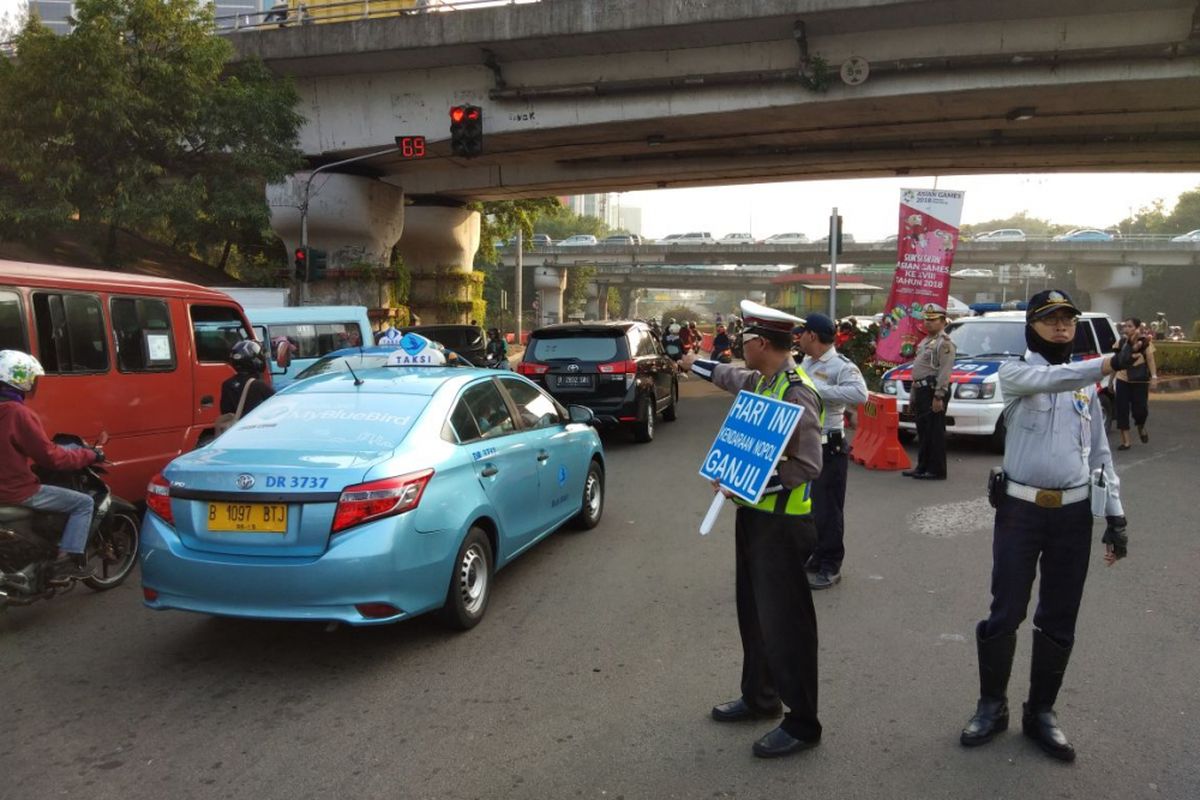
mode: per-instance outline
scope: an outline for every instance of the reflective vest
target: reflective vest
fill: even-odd
[[[736,504],[764,512],[800,516],[810,515],[812,510],[810,482],[805,482],[789,490],[784,490],[764,495],[758,503],[753,504],[739,498],[733,498]],[[819,422],[823,429],[825,415],[824,405],[814,383],[800,366],[777,374],[771,385],[764,392],[763,387],[764,379],[760,376],[754,393],[782,400],[790,384],[797,378],[817,395],[820,409]]]

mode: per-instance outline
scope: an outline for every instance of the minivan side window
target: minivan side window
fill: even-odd
[[[33,295],[34,314],[39,346],[39,359],[47,374],[61,374],[106,372],[108,368],[107,337],[101,303],[97,296],[89,294],[55,294],[38,292]]]
[[[117,365],[120,372],[169,372],[175,370],[176,356],[171,328],[169,309],[166,303],[158,299],[115,297],[110,300],[110,313],[117,352]]]
[[[227,363],[230,350],[238,341],[249,338],[237,309],[226,306],[215,306],[193,305],[190,310],[197,358],[200,362]]]
[[[25,331],[24,320],[20,295],[16,292],[6,291],[0,291],[0,349],[8,349],[29,352]]]
[[[267,339],[274,344],[282,337],[287,339],[296,349],[291,355],[295,358],[318,358],[340,349],[361,346],[363,342],[363,334],[358,324],[353,322],[337,323],[324,323],[270,324],[267,329]]]

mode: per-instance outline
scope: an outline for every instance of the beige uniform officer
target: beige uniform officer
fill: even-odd
[[[945,413],[950,397],[950,379],[956,354],[955,344],[945,332],[946,312],[941,305],[930,303],[925,306],[923,315],[927,336],[918,346],[912,367],[911,409],[915,416],[919,440],[918,462],[915,469],[904,471],[903,475],[919,479],[945,480],[946,476],[945,435]]]
[[[810,483],[822,472],[822,406],[814,384],[791,357],[791,331],[801,319],[745,300],[741,308],[745,326],[742,337],[746,368],[685,356],[682,366],[732,393],[746,390],[799,405],[804,411],[760,502],[755,505],[736,499],[736,600],[743,655],[740,698],[713,707],[711,716],[719,722],[778,717],[787,708],[782,724],[754,742],[753,754],[766,758],[790,754],[817,745],[823,731],[817,715],[817,626],[811,592],[803,569],[817,542]]]

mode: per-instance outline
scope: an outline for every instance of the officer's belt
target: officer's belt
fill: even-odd
[[[1010,479],[1006,483],[1006,492],[1009,496],[1032,503],[1043,508],[1057,508],[1085,500],[1089,495],[1089,485],[1085,484],[1080,486],[1064,489],[1043,489],[1018,483]]]
[[[929,376],[914,380],[913,383],[914,388],[918,388],[935,387],[937,383],[937,375]]]

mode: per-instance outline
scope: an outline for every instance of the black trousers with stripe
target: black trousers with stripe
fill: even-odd
[[[782,726],[792,736],[807,740],[820,739],[822,728],[817,715],[818,685],[818,651],[817,622],[811,593],[803,567],[815,548],[817,536],[812,517],[768,513],[739,506],[736,512],[736,593],[739,630],[743,647],[742,696],[750,706],[765,710],[784,704],[787,708]]]

